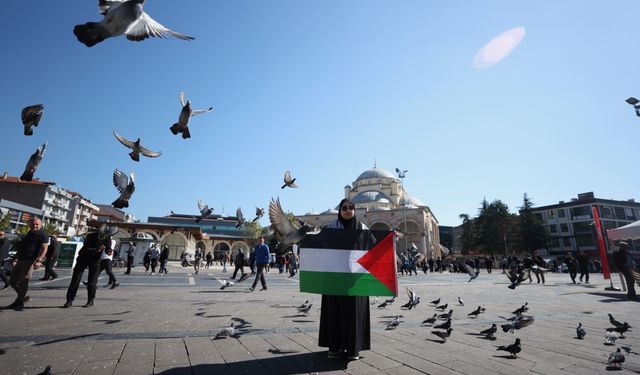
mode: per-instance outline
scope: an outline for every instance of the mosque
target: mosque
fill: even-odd
[[[439,237],[439,225],[435,216],[427,205],[417,198],[405,191],[401,181],[391,173],[375,166],[360,174],[352,184],[344,186],[344,197],[352,200],[356,207],[356,216],[371,229],[382,230],[395,229],[406,235],[398,239],[396,246],[397,251],[401,252],[411,248],[427,256],[436,258],[444,256]],[[338,206],[320,213],[312,212],[296,216],[301,220],[316,226],[321,226],[336,219]]]

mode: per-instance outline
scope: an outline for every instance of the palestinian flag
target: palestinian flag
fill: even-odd
[[[398,288],[394,233],[389,231],[365,230],[323,229],[318,235],[307,235],[300,243],[300,265],[299,272],[301,292],[329,295],[362,296],[397,296]]]

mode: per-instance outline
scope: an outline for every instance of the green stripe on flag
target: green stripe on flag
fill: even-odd
[[[327,272],[301,271],[299,272],[300,284],[300,291],[303,292],[328,295],[369,296],[394,296],[394,293],[375,277],[369,273],[349,273]]]

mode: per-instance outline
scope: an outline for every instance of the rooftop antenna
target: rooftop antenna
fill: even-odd
[[[377,168],[377,163],[375,158],[374,161],[374,168]]]

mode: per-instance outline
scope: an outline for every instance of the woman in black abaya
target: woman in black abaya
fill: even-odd
[[[350,360],[359,360],[359,351],[370,349],[370,323],[369,296],[344,296],[322,295],[319,337],[319,347],[329,347],[328,358],[339,358],[344,350]],[[369,229],[358,220],[355,215],[355,206],[353,202],[347,199],[340,201],[338,219],[326,225],[325,228],[336,229]]]

